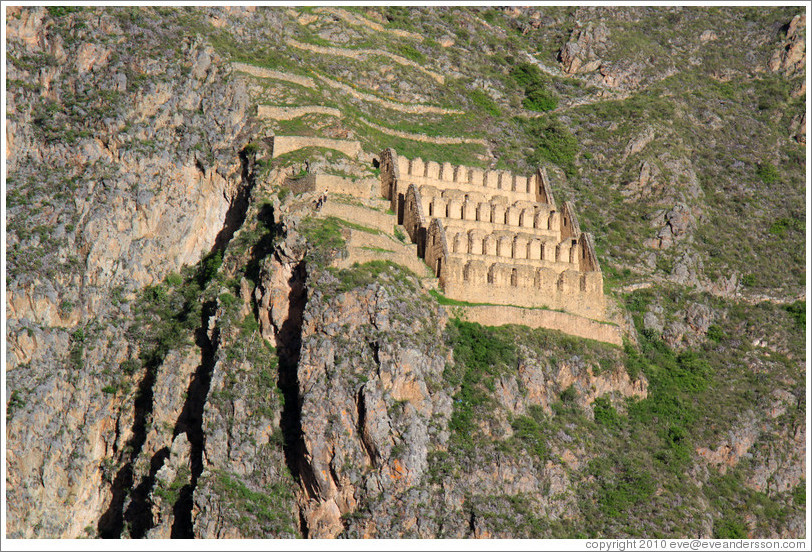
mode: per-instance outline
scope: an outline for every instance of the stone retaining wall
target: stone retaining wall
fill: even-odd
[[[310,174],[304,177],[295,179],[287,179],[284,184],[295,194],[314,191],[325,191],[329,193],[350,195],[355,197],[368,198],[376,196],[377,182],[373,179],[353,179],[336,175],[320,174]],[[334,209],[329,201],[324,208]],[[392,232],[391,223],[387,231]],[[344,218],[339,213],[335,215]],[[348,208],[354,206],[343,205]]]
[[[482,145],[486,147],[490,144],[484,139],[457,137],[429,136],[424,134],[410,133],[377,125],[359,116],[361,122],[374,129],[392,136],[417,141],[442,145],[449,145],[470,143]]]
[[[393,29],[387,28],[382,25],[367,18],[339,8],[320,7],[313,10],[316,13],[327,13],[338,17],[351,24],[360,25],[365,26],[377,32],[383,32],[391,34],[398,37],[407,38],[422,42],[424,39],[422,35],[404,30],[400,29]]]
[[[319,114],[337,117],[341,117],[341,111],[333,107],[317,106],[280,106],[258,105],[258,109],[257,116],[262,119],[285,120],[289,120],[309,114]]]
[[[369,56],[378,56],[385,57],[401,65],[414,68],[426,74],[436,81],[440,84],[444,84],[444,77],[441,75],[423,67],[419,64],[402,56],[378,49],[353,49],[341,48],[333,46],[323,46],[299,42],[293,39],[289,39],[285,42],[290,46],[301,49],[324,55],[331,55],[348,58],[362,60]]]
[[[290,82],[309,88],[315,88],[315,82],[311,78],[303,76],[269,69],[237,62],[231,64],[233,70],[243,72],[259,78],[268,78]]]
[[[333,216],[343,219],[371,228],[378,230],[387,234],[391,234],[396,223],[395,216],[387,213],[382,212],[362,206],[347,204],[332,200],[328,197],[327,201],[321,209],[321,213],[327,216]]]
[[[572,335],[608,343],[619,346],[623,345],[623,334],[621,328],[617,326],[600,322],[568,313],[539,309],[529,309],[507,306],[456,306],[447,308],[453,314],[464,320],[490,326],[497,326],[509,323],[523,325],[533,328],[544,328],[556,330]]]
[[[389,100],[370,94],[358,91],[350,86],[330,78],[323,75],[317,74],[316,76],[323,82],[329,86],[343,91],[351,96],[361,100],[378,104],[390,109],[406,113],[419,114],[426,114],[430,113],[439,114],[463,114],[463,111],[422,104],[404,104]]]
[[[294,136],[272,136],[272,158],[306,147],[318,147],[337,150],[352,158],[358,158],[362,152],[360,142],[356,141],[331,139],[318,137]]]

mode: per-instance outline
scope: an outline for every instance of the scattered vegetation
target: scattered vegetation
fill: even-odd
[[[240,476],[223,472],[216,473],[215,492],[225,499],[228,515],[234,517],[233,521],[240,530],[241,534],[246,538],[267,537],[271,535],[276,537],[291,538],[299,535],[293,512],[294,499],[291,481],[281,481],[271,484],[260,490],[252,490],[242,482]]]
[[[518,86],[524,90],[524,97],[522,104],[525,108],[535,111],[550,111],[556,108],[558,103],[557,99],[554,93],[548,89],[547,81],[545,77],[537,66],[533,64],[525,62],[521,62],[514,66],[511,70],[509,74],[511,78]]]
[[[540,166],[546,162],[550,162],[562,168],[570,178],[576,174],[575,158],[579,150],[578,142],[574,135],[561,123],[555,117],[540,117],[531,119],[525,119],[521,121],[526,138],[532,148],[532,152],[528,158],[528,164],[532,166]]]

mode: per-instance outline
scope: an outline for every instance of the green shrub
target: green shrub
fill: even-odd
[[[546,161],[552,162],[562,168],[568,176],[572,177],[575,173],[574,161],[579,149],[577,139],[565,126],[556,119],[551,117],[541,117],[532,119],[526,119],[523,124],[526,137],[529,143],[534,150],[528,160],[528,164],[537,166]]]
[[[544,433],[543,428],[539,420],[529,416],[518,416],[513,420],[512,425],[514,432],[514,436],[523,446],[528,452],[534,455],[542,462],[546,461],[548,454],[548,449],[546,445],[546,437]]]
[[[25,406],[26,402],[22,395],[20,391],[15,389],[15,390],[11,392],[7,405],[6,419],[8,421],[12,418],[13,412]]]
[[[222,264],[223,260],[223,252],[218,250],[207,255],[203,258],[201,263],[198,277],[199,279],[200,286],[203,287],[214,278]]]
[[[131,375],[135,373],[141,366],[140,362],[134,359],[128,359],[120,364],[120,369],[123,374],[127,375]]]
[[[83,361],[85,342],[86,337],[83,328],[78,328],[73,333],[70,340],[71,346],[69,354],[70,362],[71,366],[75,369],[80,369],[84,366]]]
[[[718,343],[722,341],[726,337],[724,331],[717,325],[713,324],[708,327],[707,334],[707,338],[711,341]]]
[[[612,405],[610,400],[604,397],[596,397],[592,405],[595,422],[609,428],[614,428],[620,426],[620,417],[616,410]]]
[[[550,111],[556,108],[558,104],[558,100],[553,93],[546,89],[544,85],[538,84],[534,84],[525,88],[525,97],[521,104],[527,109],[535,111]]]
[[[743,276],[741,280],[741,284],[746,287],[753,287],[757,284],[757,279],[755,275],[753,274],[747,274]]]
[[[554,93],[547,89],[547,84],[546,79],[541,70],[535,65],[527,62],[523,62],[514,66],[509,75],[517,85],[523,89],[524,93],[524,97],[522,104],[526,109],[537,111],[549,111],[553,109],[557,106],[557,99]]]
[[[597,496],[600,511],[606,516],[616,518],[622,516],[627,510],[648,501],[657,488],[653,477],[638,461],[624,457],[593,460],[589,463],[589,467],[599,485]]]
[[[84,9],[81,7],[55,6],[50,6],[46,8],[50,16],[54,18],[60,18],[71,13],[80,12]]]
[[[486,92],[479,88],[475,88],[470,92],[469,97],[476,106],[489,115],[496,117],[501,116],[501,111],[497,104],[493,100]]]
[[[577,396],[576,389],[575,391],[574,386],[570,385],[569,387],[560,393],[560,398],[561,402],[566,404],[574,402]]]
[[[168,285],[174,288],[178,287],[184,282],[180,274],[175,273],[171,273],[166,276],[165,280]]]
[[[765,184],[773,184],[778,181],[779,176],[778,169],[772,163],[768,162],[758,163],[756,174]]]
[[[747,527],[741,518],[737,517],[725,517],[714,520],[713,527],[713,538],[738,539],[743,539],[747,538]]]
[[[790,315],[793,319],[797,327],[803,331],[805,330],[806,310],[806,301],[800,300],[784,307],[784,308]]]
[[[794,504],[802,507],[806,505],[806,488],[805,481],[802,479],[798,485],[793,489],[792,494]]]
[[[521,62],[514,66],[509,73],[509,75],[520,87],[525,88],[531,85],[543,82],[543,75],[540,69],[534,64],[527,62]]]

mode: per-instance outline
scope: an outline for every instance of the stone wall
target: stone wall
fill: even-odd
[[[273,158],[306,147],[318,147],[337,150],[352,158],[358,158],[362,152],[360,142],[349,140],[341,140],[317,137],[297,136],[273,136],[270,140]]]
[[[309,88],[315,88],[315,82],[311,78],[290,73],[282,72],[238,62],[233,62],[231,66],[233,70],[246,73],[259,78],[268,78],[285,81]]]
[[[373,191],[377,188],[376,182],[371,179],[354,179],[335,175],[321,174],[309,174],[300,178],[287,178],[284,185],[296,194],[313,191],[322,191],[330,193],[350,195],[355,197],[366,198],[370,198],[375,195]],[[387,231],[391,231],[390,227]]]
[[[322,106],[280,106],[258,105],[257,110],[257,116],[262,119],[283,120],[288,120],[300,117],[309,114],[319,114],[337,117],[341,117],[341,112],[337,108]]]
[[[344,203],[329,196],[320,211],[323,216],[333,216],[353,222],[360,225],[380,231],[390,237],[394,227],[395,217],[393,215],[363,206]]]
[[[504,325],[509,323],[523,325],[533,328],[546,328],[561,331],[568,334],[621,346],[623,342],[623,333],[620,327],[612,324],[604,323],[567,313],[540,309],[527,309],[505,306],[467,306],[463,307],[451,307],[452,312],[464,320],[490,326]]]
[[[391,166],[396,165],[401,178],[426,190],[436,190],[432,195],[453,191],[465,194],[478,194],[483,197],[492,198],[503,198],[508,202],[525,201],[547,205],[552,209],[556,208],[546,172],[542,167],[530,176],[515,175],[508,171],[498,170],[486,170],[479,168],[428,161],[417,158],[411,160],[402,156],[397,156],[397,159],[392,159]]]
[[[399,156],[393,149],[387,149],[381,155],[381,190],[417,247],[418,253],[434,271],[445,294],[451,298],[468,302],[560,309],[585,317],[601,320],[605,318],[603,282],[591,235],[582,232],[572,203],[566,201],[558,211],[545,171],[539,170],[528,178],[505,171],[490,171]]]
[[[361,60],[365,60],[371,56],[378,56],[388,58],[401,65],[413,68],[425,73],[440,84],[444,84],[445,81],[444,76],[425,68],[419,64],[404,57],[381,49],[350,49],[333,46],[323,46],[300,42],[293,39],[287,39],[286,43],[292,47],[309,51],[323,55],[331,55]]]

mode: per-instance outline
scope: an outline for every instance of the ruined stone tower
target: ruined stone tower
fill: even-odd
[[[557,207],[545,172],[541,170],[528,177],[515,175],[506,171],[492,171],[405,158],[390,148],[381,153],[380,160],[382,193],[417,247],[418,254],[433,269],[446,296],[468,302],[556,309],[596,320],[605,320],[605,310],[602,275],[596,255],[592,235],[581,232],[571,202]]]

